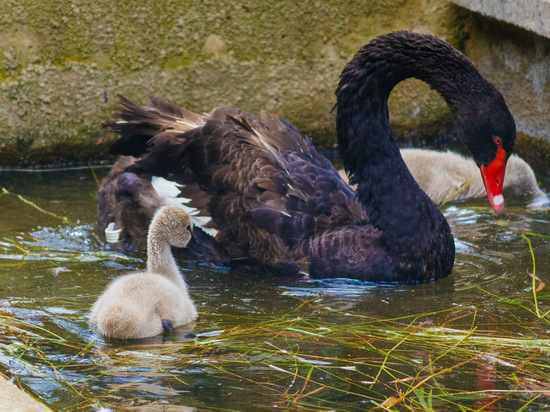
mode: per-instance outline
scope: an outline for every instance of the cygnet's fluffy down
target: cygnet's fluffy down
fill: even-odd
[[[151,337],[166,331],[173,331],[174,327],[191,322],[197,317],[196,309],[170,250],[170,246],[185,247],[190,240],[192,227],[189,217],[185,211],[175,206],[166,206],[159,209],[154,216],[149,229],[148,238],[148,251],[147,271],[125,275],[113,281],[92,307],[90,323],[99,333],[109,338],[128,339]]]
[[[459,154],[449,151],[444,152],[422,149],[401,149],[401,155],[413,177],[425,193],[437,204],[447,201],[482,197],[486,196],[486,191],[478,169],[474,161]],[[547,195],[539,188],[534,172],[527,163],[516,155],[512,155],[508,161],[503,187],[512,189],[515,194],[528,197],[532,199],[548,199]],[[339,170],[342,177],[347,178],[344,170]]]

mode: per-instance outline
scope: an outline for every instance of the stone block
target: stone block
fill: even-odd
[[[499,20],[516,25],[545,37],[550,38],[550,0],[531,0],[527,1],[515,0],[449,0],[454,3],[468,9]]]

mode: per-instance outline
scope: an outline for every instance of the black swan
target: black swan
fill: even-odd
[[[137,156],[149,154],[124,170],[146,180],[158,175],[178,183],[183,198],[203,215],[211,218],[207,226],[217,229],[216,242],[224,248],[234,263],[242,263],[280,274],[295,275],[304,272],[313,277],[343,277],[382,281],[424,281],[445,277],[451,273],[454,261],[454,242],[449,226],[438,208],[419,187],[405,166],[390,128],[387,100],[394,86],[405,78],[416,77],[426,82],[443,96],[449,106],[459,133],[480,168],[491,203],[497,215],[503,207],[502,186],[506,164],[515,144],[515,124],[502,96],[495,87],[483,78],[468,59],[446,42],[433,36],[400,31],[378,37],[362,48],[344,68],[336,93],[336,128],[340,151],[352,184],[358,185],[355,193],[340,177],[337,170],[290,124],[265,111],[259,119],[234,107],[219,107],[203,117],[153,97],[149,106],[141,108],[123,98],[118,122],[108,124],[121,137],[111,146],[115,154]]]
[[[478,168],[473,160],[451,151],[441,151],[411,148],[403,148],[399,150],[405,163],[415,180],[426,194],[437,204],[452,200],[461,200],[486,196],[486,190]],[[534,172],[527,162],[516,155],[512,155],[508,160],[503,185],[503,190],[510,189],[517,195],[526,197],[531,200],[528,207],[542,207],[550,204],[550,198],[540,189]],[[347,176],[343,169],[339,169],[340,174],[347,182]]]
[[[148,258],[146,271],[122,276],[113,282],[94,304],[91,313],[90,323],[101,334],[109,338],[128,339],[143,338],[157,335],[164,331],[173,331],[175,327],[192,322],[197,316],[196,308],[189,294],[186,284],[179,271],[170,250],[170,245],[182,248],[186,246],[191,238],[191,222],[189,216],[180,207],[164,206],[157,211],[152,219],[148,235]]]

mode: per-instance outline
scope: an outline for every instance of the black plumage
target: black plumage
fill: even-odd
[[[464,55],[436,37],[406,32],[395,32],[378,38],[362,48],[344,70],[337,91],[337,135],[344,163],[352,182],[358,185],[357,194],[341,179],[336,169],[290,124],[265,111],[258,118],[232,107],[217,108],[209,115],[200,116],[155,98],[145,109],[123,99],[119,117],[125,122],[109,124],[121,136],[112,149],[123,155],[148,155],[124,169],[143,179],[156,175],[181,183],[181,195],[203,215],[212,217],[211,225],[218,230],[216,241],[233,261],[259,267],[269,271],[292,275],[305,271],[314,277],[343,277],[390,281],[422,281],[444,277],[451,273],[454,260],[454,243],[449,226],[433,202],[421,191],[404,164],[396,141],[390,130],[387,99],[395,84],[409,77],[419,77],[440,92],[449,104],[460,133],[479,165],[489,164],[497,155],[492,143],[494,135],[501,136],[507,157],[513,148],[515,139],[514,121],[498,91],[482,77]]]

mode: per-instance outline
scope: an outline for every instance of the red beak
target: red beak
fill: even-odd
[[[481,175],[491,204],[496,215],[499,215],[504,206],[504,199],[502,193],[503,184],[506,167],[506,151],[499,146],[497,150],[497,153],[495,158],[489,165],[480,167]]]

